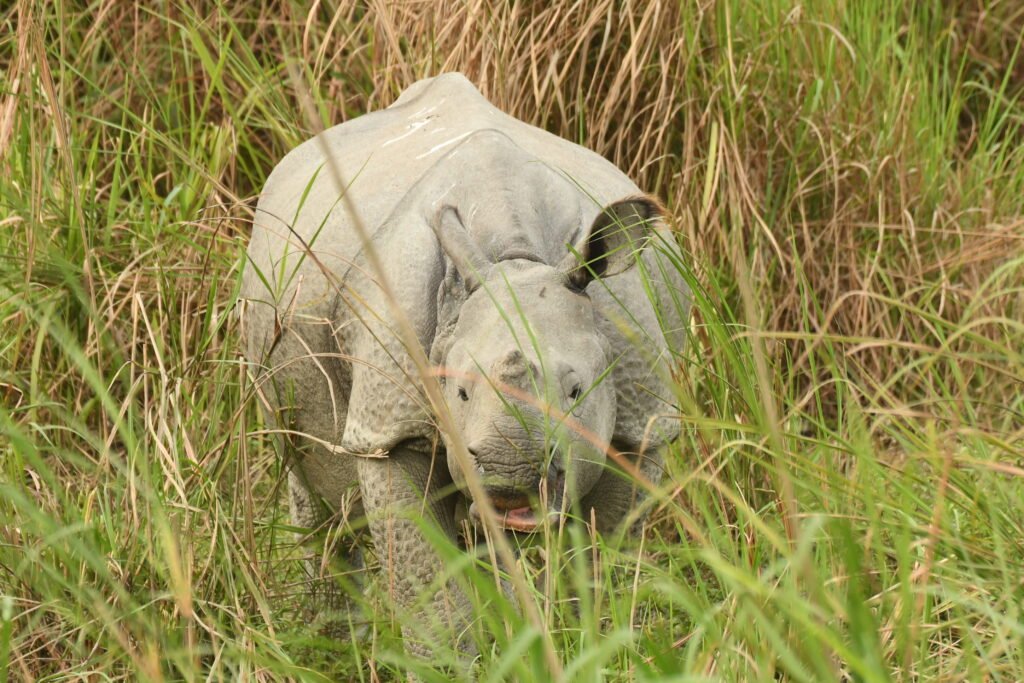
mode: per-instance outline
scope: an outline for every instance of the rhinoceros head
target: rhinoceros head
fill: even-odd
[[[616,391],[608,376],[613,360],[609,342],[598,328],[599,315],[586,291],[593,279],[618,274],[635,265],[637,251],[643,246],[660,211],[653,201],[642,196],[617,202],[604,209],[574,245],[567,245],[565,258],[553,266],[520,254],[493,262],[483,255],[464,227],[456,209],[442,208],[432,226],[462,281],[464,300],[450,338],[437,361],[442,365],[445,400],[478,474],[508,529],[529,530],[536,526],[542,499],[550,512],[585,495],[601,476],[616,418]],[[449,468],[456,484],[465,491],[465,479],[445,434]]]

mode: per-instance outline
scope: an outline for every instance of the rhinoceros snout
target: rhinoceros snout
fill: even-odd
[[[498,515],[497,524],[508,531],[515,531],[533,533],[545,518],[556,523],[561,514],[565,491],[565,478],[563,469],[551,467],[545,477],[539,479],[538,485],[527,491],[514,487],[497,487],[493,486],[485,488],[488,498]],[[478,505],[475,501],[470,504],[469,512],[474,524],[480,523],[481,519]]]
[[[488,497],[497,510],[508,510],[530,506],[533,501],[543,500],[549,508],[559,508],[565,488],[565,472],[561,466],[553,465],[548,468],[546,473],[537,472],[525,482],[520,478],[513,482],[506,481],[484,475],[484,487]]]

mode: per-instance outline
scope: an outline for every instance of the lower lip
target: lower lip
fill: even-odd
[[[496,509],[498,525],[507,530],[523,532],[533,532],[541,525],[545,518],[538,519],[537,514],[529,507],[521,507],[507,510]],[[470,504],[469,513],[474,521],[480,521],[481,517],[476,502]],[[556,521],[559,516],[559,512],[551,511],[546,517],[546,521]]]

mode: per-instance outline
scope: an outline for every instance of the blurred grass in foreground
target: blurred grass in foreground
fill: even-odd
[[[503,110],[603,153],[669,205],[696,273],[693,337],[679,381],[685,428],[661,502],[640,545],[603,552],[594,581],[577,551],[590,540],[542,538],[524,552],[528,569],[551,563],[536,598],[565,662],[565,680],[1024,681],[1024,120],[1021,10],[1009,2],[781,2],[341,3],[141,5],[102,1],[17,4],[0,12],[0,646],[0,680],[392,680],[410,665],[380,593],[354,591],[368,633],[350,643],[318,637],[305,612],[302,557],[283,509],[282,474],[239,361],[233,303],[255,195],[276,159],[308,135],[286,63],[297,63],[326,126],[387,105],[413,80],[447,70],[462,70]],[[480,602],[485,680],[547,680],[537,635],[485,578],[466,572]],[[453,572],[470,563],[453,553]]]

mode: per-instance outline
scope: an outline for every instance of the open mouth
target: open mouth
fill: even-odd
[[[528,496],[521,493],[490,491],[488,496],[497,514],[499,526],[506,530],[522,532],[533,532],[545,522],[557,523],[561,515],[560,511],[564,490],[564,476],[559,472],[549,480],[542,482],[539,488],[540,498],[548,501],[544,513],[540,512]],[[481,518],[478,505],[474,500],[469,506],[469,514],[474,524],[480,524]]]
[[[561,514],[556,510],[548,511],[546,515],[542,515],[528,505],[507,509],[498,507],[496,509],[499,526],[506,530],[522,532],[532,532],[542,525],[544,521],[557,522]],[[481,518],[477,504],[475,501],[470,504],[469,513],[474,523],[481,523]]]

